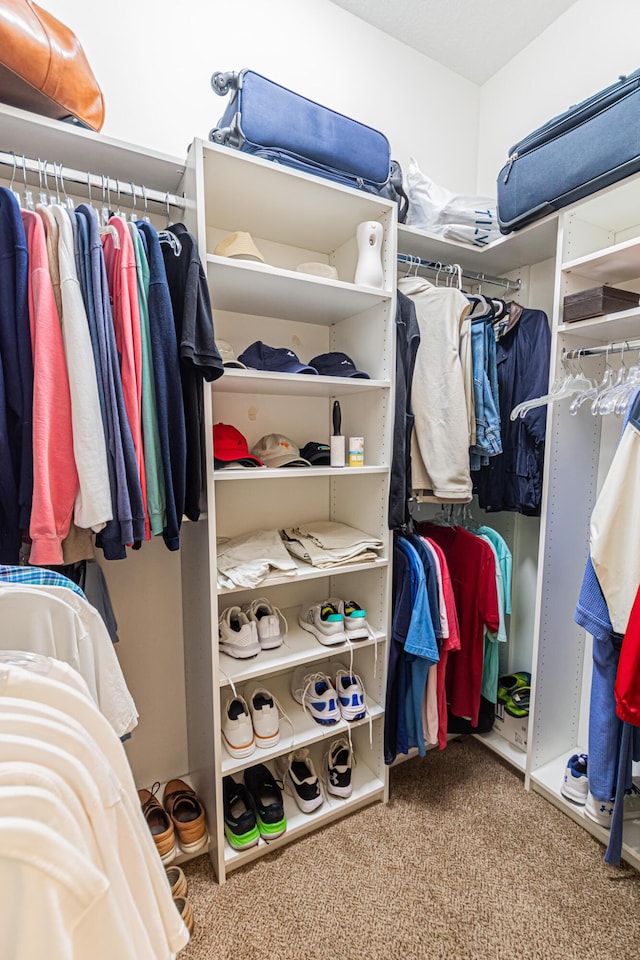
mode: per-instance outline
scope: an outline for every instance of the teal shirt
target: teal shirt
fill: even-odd
[[[501,535],[491,528],[486,526],[482,526],[475,532],[491,546],[496,560],[496,584],[498,600],[500,626],[497,634],[490,634],[486,629],[484,639],[485,645],[482,680],[482,696],[491,702],[496,704],[499,673],[499,653],[498,642],[507,642],[507,637],[505,619],[505,615],[511,613],[511,591],[512,557],[510,550]]]

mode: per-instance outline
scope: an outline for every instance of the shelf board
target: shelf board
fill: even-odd
[[[255,587],[250,588],[244,587],[226,588],[218,589],[218,596],[225,596],[234,594],[261,591],[272,586],[300,582],[308,580],[338,576],[338,575],[388,567],[388,561],[385,557],[364,563],[342,565],[328,569],[317,568],[291,557],[297,568],[295,575],[287,576],[277,573],[264,579]]]
[[[231,680],[236,684],[260,677],[272,675],[286,670],[290,670],[304,663],[309,663],[329,658],[333,656],[349,656],[349,648],[347,644],[332,646],[324,646],[298,624],[298,606],[282,610],[288,624],[288,633],[284,642],[280,647],[270,650],[264,650],[254,658],[243,660],[234,658],[224,653],[219,653],[220,684],[222,688],[228,686]],[[372,628],[373,636],[367,639],[352,641],[354,652],[385,640],[385,633]]]
[[[559,334],[578,337],[583,340],[592,340],[598,342],[613,342],[640,337],[640,306],[627,310],[570,323],[560,323],[557,329]]]
[[[214,471],[214,481],[264,481],[270,479],[284,480],[293,478],[297,480],[312,477],[334,477],[353,476],[371,474],[388,474],[388,466],[373,466],[334,468],[328,467],[295,467],[267,468],[223,469]]]
[[[585,748],[577,747],[567,751],[531,774],[532,787],[606,846],[609,840],[609,831],[585,816],[583,806],[575,804],[563,797],[560,791],[568,758],[573,754],[586,752]],[[623,859],[632,865],[636,870],[640,870],[640,819],[625,820],[624,825],[622,855]]]
[[[496,730],[492,729],[486,733],[472,735],[490,750],[498,755],[511,764],[523,773],[525,772],[527,755],[526,752],[507,740]]]
[[[213,308],[247,315],[273,317],[323,325],[332,325],[392,298],[392,292],[320,277],[316,277],[274,267],[253,261],[238,260],[207,254],[207,270],[210,282],[210,293]]]
[[[268,237],[270,241],[329,254],[354,237],[356,224],[366,220],[379,220],[393,209],[393,204],[375,195],[294,170],[268,160],[251,156],[235,149],[202,141],[204,168],[204,196],[208,223],[226,231],[248,230],[256,237]]]
[[[317,397],[331,398],[350,394],[390,388],[390,381],[356,378],[319,376],[260,371],[236,368],[225,368],[224,375],[212,383],[213,393],[225,393]]]
[[[371,802],[384,799],[384,780],[372,772],[359,756],[352,772],[353,791],[351,797],[346,799],[328,796],[317,810],[310,814],[302,813],[290,795],[284,794],[285,813],[287,820],[287,829],[282,836],[268,843],[261,839],[259,844],[245,851],[233,850],[225,839],[224,853],[226,870],[232,870],[256,859],[296,839]]]
[[[487,246],[481,247],[431,236],[424,231],[405,225],[398,225],[398,253],[420,257],[424,259],[446,263],[458,263],[465,269],[487,274],[498,275],[513,271],[522,266],[540,262],[554,257],[556,253],[558,214],[554,213],[522,229],[497,239]]]
[[[564,263],[561,268],[564,273],[575,273],[602,283],[613,284],[635,279],[640,277],[640,237],[635,237],[630,239],[584,256]]]
[[[257,749],[249,757],[238,759],[231,757],[223,747],[222,754],[222,776],[235,774],[260,762],[264,763],[276,757],[315,743],[336,737],[347,733],[349,729],[368,724],[370,716],[372,722],[384,714],[383,707],[367,698],[368,716],[361,720],[350,722],[342,720],[332,726],[323,726],[315,722],[307,711],[294,699],[289,691],[288,677],[280,677],[268,683],[268,689],[279,701],[293,723],[293,732],[285,717],[280,720],[280,743],[271,749]],[[348,669],[349,655],[346,651],[340,659]]]

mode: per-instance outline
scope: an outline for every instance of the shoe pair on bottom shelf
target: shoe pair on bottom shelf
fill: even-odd
[[[193,910],[187,898],[188,887],[185,875],[182,869],[178,866],[174,865],[166,868],[165,871],[170,886],[173,899],[177,909],[181,916],[191,937],[193,934],[195,924]]]
[[[248,849],[258,843],[261,837],[267,842],[276,838],[284,833],[287,825],[281,789],[266,764],[258,764],[244,770],[244,783],[236,781],[232,776],[224,776],[223,781],[224,832],[232,848],[241,850]]]
[[[298,617],[298,622],[302,629],[312,634],[321,644],[329,646],[344,643],[348,640],[355,640],[366,639],[371,635],[366,618],[366,611],[354,601],[347,601],[337,598],[330,598],[324,601],[314,603],[301,607]]]
[[[304,748],[276,760],[276,769],[286,791],[292,795],[301,811],[310,814],[321,806],[325,797],[325,789],[330,794],[346,799],[352,794],[352,777],[353,753],[348,737],[344,736],[333,741],[323,759],[323,783],[319,778],[308,749]]]
[[[218,625],[218,642],[219,650],[237,659],[246,659],[257,655],[263,650],[273,649],[280,646],[287,632],[287,621],[281,611],[264,598],[260,598],[243,607],[230,606],[220,614]]]
[[[588,773],[588,756],[584,754],[574,754],[568,759],[561,788],[562,795],[576,805],[584,806],[585,816],[606,829],[610,829],[615,800],[600,800],[593,796],[589,788]],[[625,796],[624,819],[640,818],[640,790],[634,784],[631,789]]]
[[[304,665],[295,670],[291,678],[290,687],[293,698],[307,710],[315,721],[322,725],[332,725],[343,719],[350,722],[362,719],[367,715],[366,697],[363,684],[359,676],[339,662],[335,664],[327,663],[325,671],[311,669],[308,665]]]
[[[144,789],[139,790],[138,794],[143,814],[163,863],[169,864],[181,849],[182,853],[194,854],[206,846],[208,839],[204,809],[194,790],[182,779],[173,779],[166,784],[161,805],[156,796],[161,784],[157,781],[150,790]],[[179,843],[180,850],[177,849],[176,838]]]
[[[239,759],[245,758],[253,754],[256,748],[268,749],[278,745],[280,737],[280,717],[285,717],[291,723],[277,699],[265,688],[256,688],[249,697],[248,703],[243,696],[237,695],[230,697],[224,705],[222,720],[222,741],[227,752],[233,757]]]

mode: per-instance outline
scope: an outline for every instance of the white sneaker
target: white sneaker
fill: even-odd
[[[223,611],[219,619],[218,628],[219,639],[218,639],[219,650],[235,658],[243,659],[257,655],[261,649],[255,622],[250,622],[239,606],[232,606]]]
[[[610,829],[612,816],[614,807],[614,802],[597,800],[589,790],[586,801],[584,812],[587,817],[606,829]]]
[[[242,609],[248,619],[256,624],[259,642],[262,649],[271,649],[279,647],[282,643],[287,631],[287,623],[286,619],[279,609],[271,604],[269,600],[262,598],[254,600]]]
[[[326,778],[327,789],[330,794],[344,798],[351,796],[353,788],[352,779],[353,755],[352,748],[348,737],[344,736],[332,741],[327,753],[324,758],[324,774]]]
[[[326,603],[333,604],[344,619],[345,631],[348,640],[369,639],[370,632],[366,618],[366,611],[358,604],[352,600],[345,601],[338,598],[330,598]]]
[[[316,603],[301,607],[298,617],[298,621],[302,629],[312,634],[323,645],[333,645],[346,642],[347,637],[345,630],[344,617],[329,600],[322,603]]]
[[[280,739],[280,713],[275,699],[270,692],[263,688],[253,690],[249,700],[256,745],[260,748],[265,749],[276,746]]]
[[[355,721],[364,718],[367,712],[364,687],[359,676],[344,668],[339,668],[336,673],[335,686],[338,697],[339,710],[343,719],[347,721]]]
[[[243,697],[235,696],[227,700],[224,707],[222,721],[222,741],[228,753],[235,758],[242,758],[250,756],[256,750],[256,744],[252,722],[247,704]]]
[[[288,756],[278,758],[276,765],[277,770],[287,792],[292,794],[300,810],[306,813],[310,813],[317,809],[323,802],[323,795],[319,778],[316,772],[308,750],[304,748],[294,752]]]
[[[307,665],[303,665],[293,673],[290,683],[292,695],[297,702],[302,705],[304,710],[308,710],[313,719],[321,725],[332,725],[338,722],[341,717],[337,693],[329,676],[320,672],[315,672]]]
[[[564,797],[575,803],[582,805],[586,803],[588,792],[587,763],[587,755],[583,754],[574,754],[568,759],[561,788],[561,792]]]

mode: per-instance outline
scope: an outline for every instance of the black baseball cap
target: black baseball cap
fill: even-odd
[[[315,368],[320,375],[328,376],[361,378],[370,379],[370,375],[363,371],[357,369],[354,362],[347,354],[340,352],[329,352],[315,357],[309,361],[310,365]]]
[[[319,466],[330,466],[330,447],[327,443],[313,442],[308,442],[300,451],[300,455],[312,465]]]
[[[250,368],[258,370],[299,374],[306,374],[317,375],[317,370],[311,365],[303,364],[292,350],[285,348],[272,347],[260,341],[256,341],[248,346],[239,356],[238,361]]]

